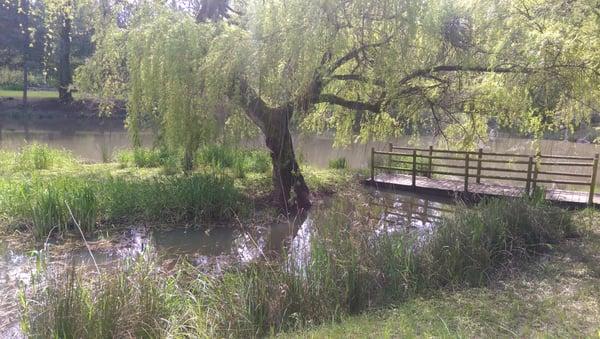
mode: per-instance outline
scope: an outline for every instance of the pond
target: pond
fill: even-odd
[[[373,222],[377,227],[373,230],[374,236],[383,233],[411,232],[422,238],[432,232],[435,226],[444,215],[451,212],[452,200],[437,197],[417,196],[407,192],[377,191],[362,187],[360,194],[351,198],[344,196],[330,198],[313,208],[308,214],[293,220],[281,220],[268,225],[245,225],[239,224],[202,230],[177,228],[167,229],[153,225],[143,225],[130,228],[103,238],[88,239],[89,251],[77,237],[69,239],[70,247],[61,242],[48,244],[46,253],[48,265],[58,268],[73,265],[95,272],[97,264],[99,270],[108,270],[120,260],[150,251],[160,256],[162,264],[168,267],[183,258],[206,272],[217,273],[228,267],[277,256],[285,251],[297,260],[298,265],[307,258],[314,235],[313,228],[331,215],[358,215]],[[130,139],[119,120],[67,120],[53,119],[48,121],[14,122],[0,122],[0,150],[16,150],[26,143],[38,142],[69,150],[76,156],[90,162],[101,162],[109,158],[119,150],[131,147]],[[17,297],[18,285],[27,283],[36,265],[36,252],[20,252],[11,248],[6,240],[0,239],[0,338],[18,336]],[[330,160],[344,157],[351,168],[368,168],[371,147],[385,149],[388,143],[370,143],[338,148],[333,147],[333,139],[326,137],[295,135],[295,143],[298,155],[307,163],[317,167],[327,167]],[[540,145],[542,153],[590,156],[598,152],[598,146],[545,139]],[[497,138],[482,146],[489,151],[530,153],[532,140],[515,138]],[[423,147],[431,143],[430,137],[416,140],[408,138],[390,140],[395,144]],[[151,146],[153,137],[149,134],[143,134],[143,143]],[[254,140],[248,145],[262,147],[262,140]]]
[[[69,150],[76,156],[89,162],[100,162],[109,158],[121,149],[130,148],[131,143],[122,121],[115,119],[44,119],[28,121],[10,120],[0,121],[0,150],[17,150],[26,143],[37,142],[44,143],[50,146]],[[382,150],[387,149],[388,142],[375,142],[363,144],[355,144],[339,148],[333,146],[332,137],[297,134],[294,138],[296,151],[299,158],[311,165],[323,168],[328,166],[329,161],[343,157],[351,168],[368,168],[371,147]],[[600,152],[600,146],[592,144],[579,143],[562,140],[541,140],[539,147],[543,155],[567,155],[591,157]],[[534,146],[531,139],[516,138],[504,136],[494,138],[490,141],[480,145],[485,151],[509,153],[531,153]],[[416,147],[426,147],[432,143],[432,137],[410,138],[409,136],[388,140],[396,145],[412,145]],[[142,143],[147,146],[152,145],[152,134],[142,134]],[[263,147],[264,143],[259,139],[247,142],[251,146]]]
[[[313,231],[314,225],[334,215],[350,216],[357,213],[377,225],[374,236],[381,232],[414,232],[419,235],[429,234],[443,215],[450,212],[452,201],[439,197],[423,197],[404,192],[379,191],[363,188],[359,195],[351,199],[344,197],[332,197],[317,205],[306,215],[290,220],[282,220],[269,225],[245,225],[237,224],[230,227],[218,227],[206,230],[177,228],[169,229],[138,226],[126,229],[111,237],[88,239],[89,250],[82,242],[69,241],[51,242],[46,245],[45,260],[49,267],[60,269],[72,266],[80,267],[91,272],[109,270],[118,262],[148,251],[159,256],[161,264],[167,268],[183,258],[201,270],[211,274],[217,274],[229,267],[276,257],[284,251],[300,265],[308,258],[312,239],[316,236]],[[0,337],[7,337],[18,329],[16,293],[20,285],[27,284],[35,269],[39,252],[21,252],[11,249],[6,241],[0,240],[0,330]],[[77,245],[65,246],[65,242]]]

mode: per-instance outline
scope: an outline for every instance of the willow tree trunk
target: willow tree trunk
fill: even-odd
[[[269,106],[251,87],[243,76],[239,81],[239,94],[234,96],[245,109],[246,115],[258,126],[265,136],[266,145],[270,151],[272,161],[274,194],[276,204],[287,213],[299,212],[307,209],[311,206],[309,190],[302,175],[294,153],[293,143],[289,127],[289,122],[295,106],[289,104],[274,108]]]
[[[306,184],[296,159],[294,150],[292,137],[289,128],[288,113],[275,110],[265,117],[264,126],[265,142],[270,151],[272,160],[274,193],[277,202],[287,213],[296,212],[307,209],[311,206],[309,189]]]
[[[72,78],[72,74],[70,58],[71,52],[71,19],[69,13],[64,13],[63,25],[60,27],[59,34],[58,61],[58,68],[57,66],[59,84],[58,89],[60,102],[69,103],[73,100],[71,90]]]

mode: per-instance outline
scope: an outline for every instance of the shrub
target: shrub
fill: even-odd
[[[7,67],[0,67],[0,89],[9,90],[14,90],[23,91],[23,71],[21,70],[11,69]],[[29,74],[28,78],[29,86],[33,87],[37,87],[41,86],[45,84],[43,77],[35,74]]]
[[[23,90],[23,73],[22,71],[10,69],[6,67],[0,67],[0,89],[11,90]]]

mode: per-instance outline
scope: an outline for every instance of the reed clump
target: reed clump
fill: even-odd
[[[341,157],[329,161],[328,166],[328,168],[333,169],[346,169],[348,168],[348,164],[346,159],[347,158]]]
[[[415,234],[394,232],[377,232],[378,226],[359,214],[326,213],[306,222],[309,232],[302,232],[307,248],[291,246],[287,253],[275,261],[253,263],[243,268],[232,269],[217,277],[196,273],[187,266],[180,267],[176,275],[167,276],[156,273],[156,265],[139,258],[135,270],[119,269],[117,274],[104,275],[92,280],[67,276],[61,284],[49,284],[46,289],[25,291],[24,322],[31,337],[80,337],[86,328],[85,335],[94,337],[127,333],[145,333],[162,337],[258,337],[281,331],[293,330],[339,319],[346,315],[401,302],[412,297],[450,286],[454,288],[484,285],[501,273],[506,266],[545,250],[576,231],[567,212],[539,202],[524,200],[488,200],[472,208],[458,205],[456,215],[447,217],[429,237],[424,238]],[[94,326],[92,321],[104,324],[102,329]],[[120,298],[130,293],[134,297]]]
[[[225,145],[211,144],[200,149],[196,157],[195,162],[195,166],[208,166],[219,169],[227,169],[231,171],[236,178],[243,178],[249,173],[266,173],[271,167],[271,161],[267,152],[262,150],[238,148]]]
[[[106,223],[133,221],[186,222],[198,222],[202,220],[226,220],[245,211],[244,197],[236,188],[231,178],[214,174],[196,174],[189,175],[159,176],[146,178],[134,177],[114,177],[108,174],[85,177],[66,175],[55,177],[34,176],[28,179],[12,179],[0,181],[0,213],[9,225],[13,227],[29,229],[36,239],[43,240],[53,231],[60,233],[73,229],[74,224],[69,209],[84,232],[89,233]]]
[[[24,146],[17,152],[0,152],[0,173],[7,175],[16,172],[28,172],[70,167],[78,163],[69,151],[62,150],[51,148],[44,144],[32,143]]]

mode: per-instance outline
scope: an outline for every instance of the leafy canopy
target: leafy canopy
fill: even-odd
[[[240,104],[239,96],[248,94],[238,88],[242,78],[264,102],[273,107],[292,105],[294,123],[302,129],[317,132],[334,131],[337,144],[375,139],[406,133],[433,133],[463,147],[470,147],[486,137],[491,123],[534,135],[587,121],[598,109],[600,66],[600,16],[597,3],[591,0],[562,1],[558,0],[369,1],[365,0],[321,1],[286,0],[247,0],[226,20],[195,21],[188,8],[174,8],[155,2],[142,6],[127,27],[113,29],[111,34],[118,37],[98,44],[96,55],[120,55],[128,74],[119,90],[126,93],[130,111],[129,124],[135,131],[147,124],[154,127],[169,145],[195,150],[202,141],[211,140],[227,115],[235,117],[226,126],[249,124],[241,116],[248,108]],[[98,63],[95,70],[106,65]]]

